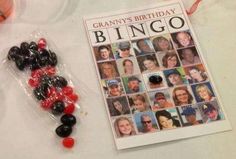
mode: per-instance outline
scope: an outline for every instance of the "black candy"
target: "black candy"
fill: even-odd
[[[161,76],[157,75],[154,75],[149,77],[149,82],[153,84],[161,84],[161,83],[163,80]]]
[[[49,51],[50,55],[49,59],[48,64],[52,66],[56,66],[58,61],[57,58],[56,54],[53,52]]]
[[[64,77],[60,76],[54,76],[53,79],[53,85],[56,87],[62,88],[66,86],[67,86],[68,82],[67,81]]]
[[[65,109],[65,105],[64,102],[60,101],[55,101],[57,102],[54,102],[51,109],[52,109],[52,114],[56,115],[60,115],[64,110]]]
[[[39,56],[40,62],[39,60],[40,64],[39,62],[40,66],[44,67],[44,66],[48,65],[50,55],[48,51],[46,49],[42,49],[40,52]]]
[[[52,78],[50,76],[44,75],[40,78],[40,84],[45,85],[49,86],[48,87],[52,86]]]
[[[19,56],[20,54],[20,48],[16,46],[14,46],[9,50],[8,55],[8,59],[11,60],[15,61]]]
[[[48,86],[43,84],[39,86],[40,87],[35,88],[33,92],[34,92],[35,97],[39,100],[42,100],[46,99]]]
[[[27,63],[24,57],[18,56],[15,60],[16,67],[20,70],[23,71],[24,69],[27,65]]]
[[[61,126],[60,124],[60,126],[55,129],[57,130],[55,130],[57,135],[61,137],[68,137],[72,132],[72,127],[71,127],[67,125],[62,124]]]
[[[67,125],[72,126],[76,124],[76,119],[74,115],[70,114],[66,114],[61,117],[61,122],[65,125]]]
[[[35,42],[31,41],[33,42],[30,42],[29,47],[29,49],[36,50],[38,50],[38,46]]]
[[[21,52],[22,55],[25,56],[29,56],[30,52],[29,51],[29,44],[26,42],[22,42],[20,46]]]

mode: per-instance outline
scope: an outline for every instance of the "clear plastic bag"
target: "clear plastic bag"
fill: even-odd
[[[48,37],[46,34],[39,31],[35,31],[27,40],[9,48],[4,51],[5,58],[3,61],[2,69],[6,70],[12,74],[24,90],[28,97],[34,101],[35,105],[40,105],[36,107],[46,111],[53,120],[57,126],[55,128],[55,136],[62,137],[62,143],[65,147],[69,148],[73,147],[75,141],[73,137],[75,133],[76,126],[75,126],[78,121],[77,117],[82,111],[80,106],[78,103],[79,99],[77,87],[77,84],[71,74],[58,56],[59,51],[55,45]]]

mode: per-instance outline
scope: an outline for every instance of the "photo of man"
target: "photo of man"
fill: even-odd
[[[220,115],[219,109],[214,106],[213,107],[213,103],[206,103],[202,105],[201,104],[202,111],[205,116],[206,117],[207,117],[206,123],[208,123],[214,121],[220,120],[224,118],[223,117],[221,113]]]
[[[113,80],[109,80],[107,81],[108,93],[108,97],[110,97],[121,96],[123,93],[121,85],[120,87],[120,82],[118,80],[114,79]]]
[[[144,133],[153,132],[157,131],[157,129],[153,127],[153,125],[151,117],[147,114],[143,114],[141,117],[142,128],[142,132]]]
[[[114,58],[111,50],[111,46],[109,45],[101,45],[101,46],[94,48],[97,60],[100,61],[104,61],[113,60]]]
[[[172,87],[173,86],[186,84],[187,81],[186,80],[183,76],[185,75],[183,73],[183,75],[178,71],[180,70],[174,69],[170,69],[172,70],[168,70],[164,71],[165,76],[169,87]]]
[[[130,42],[126,41],[127,42],[121,42],[117,44],[116,59],[123,58],[125,58],[133,56],[132,54],[131,56],[131,47]]]
[[[126,93],[135,93],[143,91],[143,86],[142,82],[138,77],[134,76],[130,76],[130,77],[125,78],[127,82],[125,82],[127,87],[126,88]]]
[[[135,47],[135,52],[137,56],[142,55],[153,53],[155,53],[155,52],[152,45],[151,41],[148,39],[140,39],[134,42],[133,43],[134,49]]]
[[[202,120],[198,120],[197,118],[196,109],[190,106],[185,106],[187,107],[182,107],[182,114],[181,112],[182,118],[185,117],[186,123],[184,123],[185,126],[196,125],[201,124],[202,122]]]

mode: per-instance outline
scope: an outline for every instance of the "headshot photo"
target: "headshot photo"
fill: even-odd
[[[119,59],[115,62],[117,62],[118,69],[121,76],[128,76],[136,74],[140,74],[140,72],[139,67],[135,58],[133,57],[129,57],[131,58],[125,58]]]
[[[108,106],[110,114],[110,116],[118,116],[123,115],[130,114],[130,108],[128,102],[126,98],[126,96],[121,96],[123,97],[112,98],[108,98],[107,101]]]
[[[111,50],[111,46],[109,45],[100,45],[102,46],[94,47],[94,51],[96,59],[96,60],[100,62],[101,60],[101,62],[104,61],[114,60],[114,58],[113,54]]]
[[[180,66],[180,62],[178,57],[176,53],[173,51],[169,52],[168,52],[163,55],[162,55],[161,59],[163,68],[169,69],[173,68],[178,67]],[[161,55],[162,54],[158,55],[161,56]]]
[[[182,126],[181,125],[179,121],[178,113],[177,113],[176,109],[167,109],[165,110],[161,110],[156,112],[155,115],[158,122],[158,124],[161,130],[172,129]]]
[[[174,41],[176,48],[180,48],[187,47],[195,45],[194,44],[192,37],[189,31],[182,31],[180,32],[174,33],[171,35],[173,40],[174,40]]]
[[[151,43],[150,39],[138,39],[140,40],[132,41],[132,43],[136,56],[149,54],[151,53],[155,53],[155,51],[153,47],[152,42]]]
[[[146,86],[147,89],[150,90],[156,90],[163,89],[167,88],[167,83],[166,83],[164,75],[162,71],[157,71],[159,72],[151,73],[143,74],[144,82]]]
[[[106,97],[114,97],[121,96],[125,94],[124,91],[121,81],[119,78],[115,78],[117,79],[104,80],[102,81],[102,85],[105,93],[106,95]]]
[[[140,113],[136,113],[134,116],[135,122],[139,133],[147,133],[156,132],[158,129],[155,117],[153,113],[154,112],[149,111],[149,112]]]
[[[218,105],[217,101],[212,101],[214,102],[209,102],[201,104],[199,104],[199,106],[204,122],[207,123],[215,121],[218,121],[224,119],[224,116],[220,109],[219,105]]]
[[[191,86],[197,102],[209,102],[215,100],[215,95],[214,95],[212,87],[208,81],[207,83],[203,83],[195,85],[193,85]]]
[[[167,83],[169,87],[177,86],[185,84],[188,84],[186,77],[185,79],[185,74],[183,69],[181,68],[177,68],[175,69],[165,70],[164,73]]]
[[[122,58],[126,58],[134,56],[133,50],[131,46],[131,43],[129,41],[126,41],[122,42],[116,43],[112,45],[113,51],[115,55],[116,60],[117,59]]]
[[[123,117],[119,117],[115,119],[114,124],[114,129],[118,138],[122,137],[126,137],[134,135],[136,135],[134,124],[131,118],[132,117],[121,116]]]
[[[174,107],[174,105],[171,99],[171,97],[169,93],[168,89],[164,89],[166,90],[159,91],[149,92],[149,96],[151,103],[152,110],[155,111],[162,109],[164,109]]]
[[[194,47],[189,47],[191,48],[186,48],[178,50],[179,56],[181,60],[182,65],[185,66],[190,65],[197,64],[201,63],[201,61],[197,52],[196,48]]]
[[[204,82],[208,80],[208,77],[206,72],[202,64],[198,65],[197,65],[189,67],[184,68],[186,76],[186,80],[187,78],[190,84],[195,83]]]
[[[142,92],[144,91],[144,86],[143,81],[142,81],[140,76],[138,75],[134,75],[136,76],[123,77],[123,81],[125,89],[127,94]]]
[[[98,63],[98,66],[100,74],[101,79],[108,79],[118,77],[119,75],[117,67],[115,61],[108,61],[110,62],[106,62]]]
[[[189,126],[198,125],[203,123],[200,111],[199,110],[197,105],[191,106],[192,105],[187,105],[189,106],[178,107],[178,112],[179,110],[181,122],[183,126]]]
[[[129,102],[131,109],[132,113],[136,113],[148,111],[150,110],[150,105],[146,94],[144,93],[142,94],[137,94],[128,96]]]
[[[156,52],[164,52],[162,53],[167,52],[173,50],[173,46],[171,40],[169,39],[171,39],[169,35],[164,35],[162,36],[154,37],[152,40],[153,45]]]
[[[160,69],[159,64],[155,55],[156,54],[150,54],[152,55],[141,56],[137,57],[138,62],[140,69],[142,73],[149,73],[153,72],[160,71]]]
[[[177,87],[173,89],[172,94],[173,100],[176,106],[179,106],[193,104],[194,102],[194,100],[193,96],[190,92],[190,91],[187,86],[180,86],[182,87]]]

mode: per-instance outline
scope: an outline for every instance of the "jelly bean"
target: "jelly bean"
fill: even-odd
[[[51,108],[52,110],[52,114],[56,115],[60,115],[64,110],[65,109],[65,105],[64,102],[60,101],[55,101],[57,102],[54,102]]]
[[[67,137],[68,138],[64,138],[62,141],[63,146],[67,148],[72,148],[73,147],[75,142],[73,138]]]
[[[74,104],[70,104],[66,106],[64,110],[64,113],[67,114],[72,114],[73,113],[75,109],[75,105]]]
[[[60,124],[60,126],[55,129],[57,130],[55,130],[57,135],[61,137],[68,137],[72,132],[72,127],[71,127],[67,125],[62,124],[61,126]]]
[[[33,41],[31,43],[30,41],[29,48],[29,49],[36,50],[38,50],[38,48],[37,44]]]
[[[66,114],[61,117],[61,122],[65,125],[67,125],[72,126],[76,124],[76,119],[74,115],[70,114]]]
[[[14,46],[9,50],[8,55],[8,59],[11,60],[15,61],[17,57],[18,58],[20,54],[20,48],[16,46]]]
[[[73,92],[73,88],[69,86],[66,86],[62,88],[62,90],[63,94],[68,95],[72,94]]]
[[[46,48],[47,44],[46,39],[42,38],[41,37],[38,41],[38,48],[39,50],[44,49]]]
[[[68,82],[67,81],[64,77],[60,76],[54,76],[53,79],[53,85],[56,87],[62,88],[66,86],[67,86]]]

